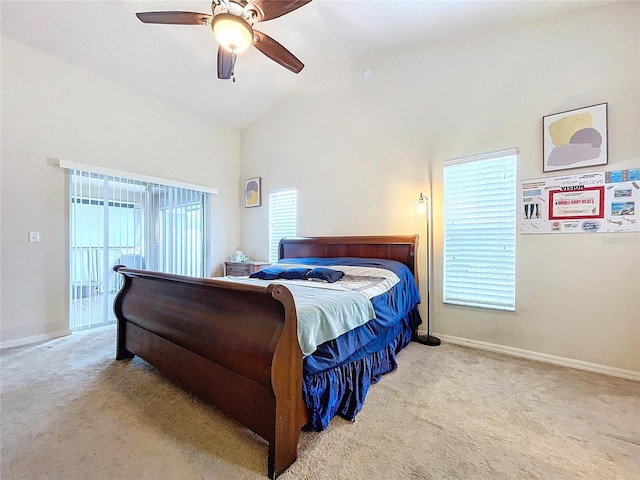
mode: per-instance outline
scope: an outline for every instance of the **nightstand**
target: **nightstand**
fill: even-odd
[[[248,276],[253,273],[269,265],[269,262],[234,262],[228,261],[224,263],[224,275],[235,276]]]

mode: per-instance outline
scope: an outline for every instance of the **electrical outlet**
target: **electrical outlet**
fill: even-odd
[[[40,241],[40,235],[38,231],[30,231],[29,234],[29,242],[32,243],[39,243]]]

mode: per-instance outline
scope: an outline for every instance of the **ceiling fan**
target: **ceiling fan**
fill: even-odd
[[[252,25],[282,16],[310,2],[312,0],[213,0],[211,5],[212,15],[200,13],[176,11],[152,12],[140,12],[135,14],[143,23],[158,24],[191,25],[205,25],[211,27],[220,45],[218,49],[217,60],[218,79],[235,79],[234,74],[236,55],[253,45],[261,52],[274,61],[293,72],[298,73],[303,69],[304,64],[282,45],[267,35],[254,29]]]

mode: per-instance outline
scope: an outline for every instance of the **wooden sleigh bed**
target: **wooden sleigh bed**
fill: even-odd
[[[123,285],[114,302],[114,309],[117,319],[117,359],[122,360],[137,355],[156,367],[161,373],[246,426],[268,442],[268,477],[274,479],[286,470],[296,459],[299,436],[308,419],[303,393],[303,357],[298,340],[297,314],[293,296],[287,287],[276,284],[257,286],[212,279],[193,278],[117,266],[113,269],[124,276]],[[416,255],[418,235],[392,236],[318,237],[283,239],[279,247],[279,258],[334,257],[352,257],[394,260],[407,266],[417,280]]]

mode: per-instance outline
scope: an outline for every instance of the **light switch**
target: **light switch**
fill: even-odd
[[[30,231],[29,234],[29,242],[32,243],[36,243],[40,242],[40,235],[38,231]]]

